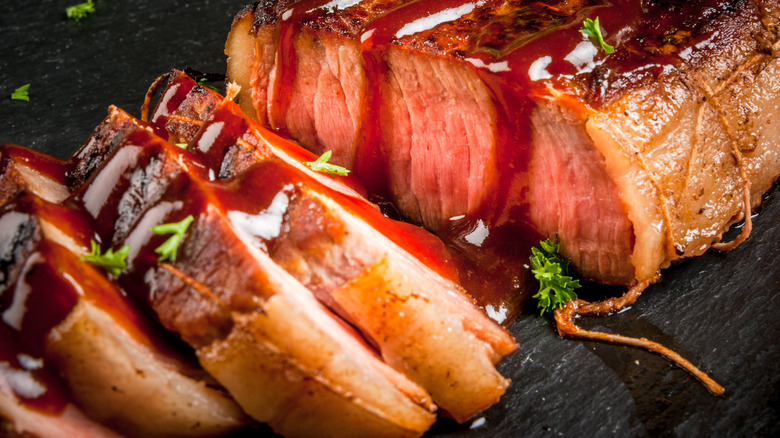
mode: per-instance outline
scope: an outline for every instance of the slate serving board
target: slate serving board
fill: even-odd
[[[590,318],[583,321],[584,326],[662,341],[708,372],[728,389],[726,398],[716,398],[694,379],[662,358],[639,350],[602,344],[558,339],[551,319],[537,316],[530,307],[510,329],[521,344],[520,350],[500,365],[500,370],[514,381],[500,403],[486,411],[476,423],[459,426],[446,420],[438,422],[429,435],[477,437],[632,436],[780,436],[780,278],[780,200],[770,195],[748,242],[728,254],[709,253],[666,269],[662,281],[648,289],[631,310],[608,318]],[[247,0],[151,1],[123,2],[96,0],[97,13],[78,23],[66,20],[64,9],[79,0],[30,2],[5,0],[0,8],[0,143],[13,142],[64,158],[76,150],[105,115],[107,106],[113,103],[137,116],[147,87],[159,75],[175,68],[189,67],[206,72],[225,72],[223,45],[233,16]],[[30,82],[30,103],[9,100],[13,89]]]

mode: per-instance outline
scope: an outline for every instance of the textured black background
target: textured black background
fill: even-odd
[[[727,398],[714,398],[697,381],[659,357],[641,351],[597,343],[562,340],[556,336],[552,322],[529,309],[511,329],[522,348],[499,367],[514,382],[500,403],[484,413],[485,424],[472,430],[441,420],[430,435],[489,437],[546,436],[780,436],[780,272],[777,268],[780,257],[780,199],[769,199],[747,243],[728,254],[707,254],[666,269],[662,282],[649,288],[631,310],[609,318],[584,320],[586,326],[662,341],[707,371],[727,388]],[[30,2],[4,0],[0,10],[0,143],[14,142],[64,158],[75,150],[104,116],[110,103],[137,115],[147,87],[156,77],[172,68],[190,67],[206,72],[225,72],[223,45],[233,16],[245,2],[241,1],[124,1],[96,0],[97,13],[79,23],[65,20],[64,9],[79,0]],[[30,102],[11,101],[12,90],[30,82]]]

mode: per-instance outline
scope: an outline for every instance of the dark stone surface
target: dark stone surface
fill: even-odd
[[[658,356],[628,348],[558,339],[550,319],[527,312],[510,328],[521,344],[520,350],[500,366],[514,382],[501,402],[484,413],[485,425],[472,430],[441,420],[430,435],[482,437],[549,436],[780,436],[780,427],[780,293],[780,199],[769,199],[763,212],[756,218],[754,233],[747,243],[728,254],[707,254],[666,269],[663,280],[647,290],[632,309],[612,317],[582,321],[589,327],[660,340],[703,368],[728,389],[726,398],[714,398],[696,380]],[[65,20],[64,8],[79,0],[30,2],[5,0],[0,15],[0,141],[20,144],[65,158],[85,140],[113,103],[137,116],[147,87],[156,77],[174,67],[224,73],[223,44],[234,14],[245,1],[142,1],[130,2],[96,1],[97,13],[79,23]],[[11,101],[9,97],[14,88],[30,82],[30,102]]]

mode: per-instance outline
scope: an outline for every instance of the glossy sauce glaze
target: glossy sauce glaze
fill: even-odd
[[[497,176],[491,182],[479,207],[448,220],[437,233],[457,257],[461,282],[487,310],[501,308],[507,323],[516,316],[534,286],[529,285],[530,272],[516,270],[526,264],[530,249],[543,236],[533,231],[528,208],[528,165],[533,143],[530,115],[539,100],[561,92],[583,111],[596,110],[641,83],[659,80],[704,50],[716,32],[706,25],[724,14],[733,14],[739,9],[726,0],[657,2],[580,0],[543,2],[472,0],[330,2],[328,8],[314,8],[322,3],[307,0],[295,3],[279,2],[275,5],[281,18],[294,14],[306,28],[349,37],[360,42],[366,80],[355,172],[378,201],[386,198],[389,185],[381,149],[381,108],[388,71],[387,54],[393,47],[448,58],[460,66],[473,70],[489,88],[496,113],[495,152],[493,158]],[[281,54],[283,79],[291,81],[294,76],[293,26],[285,23],[277,41],[277,53]],[[614,54],[608,54],[580,32],[584,19],[598,17],[607,42],[615,47]],[[278,79],[275,90],[285,93]],[[284,106],[276,114],[286,114]],[[283,120],[271,125],[284,126]]]
[[[328,177],[298,171],[273,156],[272,148],[301,162],[315,159],[311,154],[251,121],[232,102],[224,101],[212,108],[205,123],[196,120],[199,129],[181,128],[181,123],[188,123],[176,116],[177,110],[170,102],[184,104],[178,111],[188,113],[185,94],[189,88],[195,96],[200,94],[192,79],[185,76],[173,77],[163,96],[160,105],[151,118],[157,130],[167,125],[177,132],[199,132],[193,137],[181,136],[180,140],[189,142],[187,149],[197,155],[199,160],[208,165],[210,175],[216,175],[220,178],[233,178],[260,162],[269,161],[264,169],[278,169],[264,174],[262,188],[252,192],[263,194],[247,199],[241,184],[236,185],[231,195],[222,195],[223,202],[232,205],[238,202],[243,204],[232,207],[244,225],[251,223],[255,227],[264,228],[261,218],[279,196],[290,197],[292,193],[286,193],[286,187],[294,187],[293,194],[303,188],[326,194],[345,208],[444,277],[464,285],[469,292],[476,290],[482,294],[474,294],[479,304],[483,305],[492,318],[502,323],[508,323],[518,314],[524,295],[515,292],[528,283],[527,270],[518,273],[511,270],[511,263],[524,255],[518,253],[518,245],[485,244],[487,251],[469,252],[469,247],[482,245],[486,242],[507,242],[505,228],[497,227],[489,234],[479,219],[472,230],[464,231],[449,240],[449,248],[441,240],[418,226],[390,219],[371,204],[338,186],[343,183],[360,193],[364,191],[352,177],[337,177],[337,184],[328,184]],[[267,250],[274,243],[262,241],[261,246]],[[460,220],[455,223],[462,226],[467,222]],[[499,281],[505,288],[495,287]],[[467,245],[463,251],[459,244]],[[167,116],[173,113],[172,122]]]

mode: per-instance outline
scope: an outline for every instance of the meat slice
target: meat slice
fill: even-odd
[[[331,189],[318,181],[321,176],[279,158],[293,145],[271,136],[248,120],[230,101],[223,101],[202,124],[200,134],[190,139],[188,149],[199,153],[212,164],[222,161],[220,175],[229,177],[233,188],[230,197],[233,226],[313,292],[321,301],[359,329],[377,346],[385,361],[430,391],[436,403],[459,421],[464,421],[497,401],[509,383],[495,371],[494,365],[517,347],[511,336],[481,313],[459,287],[427,267],[404,249],[420,232],[413,234],[385,218],[365,201]],[[173,132],[179,132],[181,119],[174,118]],[[214,128],[222,129],[223,136],[210,135]],[[180,87],[184,79],[178,78],[171,85]],[[235,138],[244,139],[236,146]],[[185,103],[180,111],[187,112]]]
[[[62,424],[68,431],[79,424],[79,414],[69,404],[70,399],[94,420],[121,433],[140,433],[146,436],[217,436],[237,429],[246,424],[245,416],[224,391],[206,386],[211,380],[188,359],[166,342],[167,335],[147,319],[99,269],[78,258],[85,253],[91,231],[88,218],[77,210],[45,201],[23,189],[4,206],[0,214],[0,246],[3,250],[3,281],[0,285],[1,332],[17,340],[16,350],[3,348],[2,373],[12,391],[4,395],[7,400],[21,400],[11,404],[11,416],[18,431],[32,428],[26,421],[28,410],[36,410],[51,417],[39,426]],[[38,375],[60,375],[63,381],[38,380]],[[84,421],[86,429],[98,433],[100,429]],[[59,384],[67,388],[63,394]]]
[[[486,236],[499,231],[519,245],[528,246],[527,230],[560,239],[562,252],[585,278],[629,286],[649,279],[674,259],[701,254],[762,198],[779,173],[776,113],[778,106],[778,2],[710,0],[698,2],[588,1],[514,2],[485,1],[393,2],[370,1],[340,5],[309,0],[294,2],[283,0],[245,7],[236,18],[226,45],[229,77],[252,93],[240,95],[242,107],[253,106],[257,119],[316,152],[333,149],[335,161],[352,167],[371,192],[390,197],[406,217],[429,228],[474,257],[488,257],[496,241],[465,238],[480,227]],[[579,31],[585,18],[599,18],[608,43],[616,48],[610,55]]]
[[[182,337],[195,351],[202,366],[225,387],[249,415],[287,436],[310,436],[315,433],[336,436],[419,436],[435,421],[435,407],[425,391],[383,363],[361,339],[359,335],[319,304],[312,293],[264,254],[245,242],[229,218],[237,213],[225,205],[230,201],[222,183],[209,181],[208,171],[196,157],[179,147],[161,139],[141,124],[115,135],[107,154],[73,196],[89,205],[93,188],[119,202],[103,202],[92,214],[102,222],[115,225],[104,238],[130,245],[128,274],[119,279],[130,295],[148,302],[162,324]],[[166,238],[152,233],[151,226],[180,220],[190,213],[194,219],[179,247],[176,260],[159,262],[155,250]],[[153,180],[156,188],[148,191],[133,182],[137,174],[141,182]],[[132,199],[132,209],[123,202]]]
[[[9,326],[5,320],[6,315],[4,302],[0,307],[4,318],[0,324],[0,435],[11,437],[43,436],[50,437],[118,437],[118,435],[86,416],[82,410],[73,404],[65,384],[49,362],[36,355],[30,355],[29,345],[20,344],[19,331]],[[21,261],[34,249],[31,240],[35,234],[34,226],[14,228],[7,218],[3,221],[4,229],[3,243],[8,244],[7,233],[14,231],[15,241],[19,243],[5,248],[2,254],[4,276],[0,290],[9,291],[8,282],[18,277],[21,267],[16,261]],[[7,173],[3,173],[3,194],[9,187]],[[19,194],[21,188],[17,186],[10,191],[15,195]]]
[[[68,197],[70,193],[67,187],[65,179],[67,168],[67,163],[41,153],[19,146],[11,144],[0,145],[0,205],[4,204],[20,191],[25,190],[35,194],[45,200],[54,203],[59,203]]]

